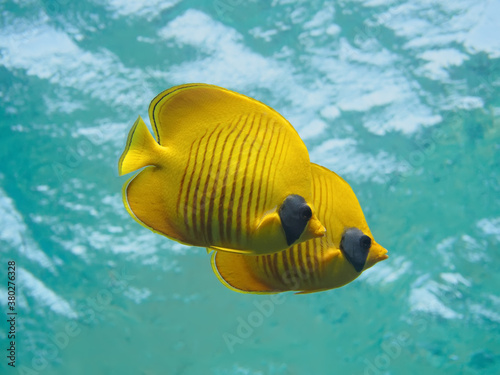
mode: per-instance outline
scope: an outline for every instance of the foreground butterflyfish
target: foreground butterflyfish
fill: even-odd
[[[155,139],[140,116],[129,133],[125,149],[118,163],[119,176],[144,168],[124,185],[123,198],[125,206],[132,217],[151,230],[187,245],[207,247],[238,253],[265,254],[283,250],[297,243],[324,236],[325,228],[316,216],[316,208],[312,203],[311,167],[307,149],[292,125],[275,110],[256,100],[226,89],[206,84],[187,84],[168,89],[154,98],[149,107],[149,115]]]
[[[313,187],[313,203],[317,210],[318,219],[324,224],[327,230],[325,237],[313,239],[294,245],[286,250],[267,255],[259,255],[255,256],[214,251],[211,259],[213,271],[222,283],[227,287],[238,292],[263,294],[290,291],[305,293],[315,292],[340,287],[354,280],[364,271],[378,262],[388,258],[386,250],[374,240],[366,221],[359,203],[352,189],[343,179],[333,172],[316,164],[311,164]]]

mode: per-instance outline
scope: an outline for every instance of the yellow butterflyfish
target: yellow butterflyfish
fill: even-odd
[[[388,258],[386,250],[374,240],[357,199],[349,184],[332,171],[315,164],[311,164],[313,183],[313,203],[317,209],[317,217],[327,228],[326,236],[297,244],[286,250],[266,255],[254,255],[234,254],[216,251],[212,255],[211,261],[213,270],[221,282],[227,287],[238,292],[263,294],[290,291],[305,293],[315,292],[340,287],[354,280],[364,271],[378,262]]]
[[[123,197],[125,206],[132,217],[149,229],[184,244],[207,247],[239,253],[262,254],[283,250],[296,243],[324,236],[325,228],[317,218],[311,201],[312,193],[310,163],[307,149],[292,125],[273,109],[256,100],[226,89],[206,84],[186,84],[168,89],[154,98],[149,107],[149,115],[156,139],[151,134],[140,116],[129,132],[127,143],[118,165],[119,176],[146,167],[124,184]]]

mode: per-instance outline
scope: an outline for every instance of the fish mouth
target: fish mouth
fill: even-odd
[[[381,261],[385,260],[389,258],[387,250],[375,241],[372,241],[372,245],[369,252],[368,258],[366,262],[365,269],[366,269]]]
[[[316,216],[316,215],[313,214],[303,235],[303,239],[306,240],[322,237],[326,235],[326,229]]]

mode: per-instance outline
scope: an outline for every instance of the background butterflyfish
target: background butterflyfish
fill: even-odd
[[[236,291],[246,293],[274,293],[288,291],[298,291],[304,293],[313,292],[340,287],[354,280],[365,270],[388,257],[386,249],[376,243],[369,229],[358,201],[350,186],[343,179],[333,172],[315,164],[311,164],[313,183],[313,203],[317,210],[318,219],[326,226],[327,231],[325,236],[296,244],[286,250],[272,254],[255,256],[215,251],[212,256],[212,266],[216,275],[225,286]]]

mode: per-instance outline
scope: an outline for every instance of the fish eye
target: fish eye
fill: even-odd
[[[287,243],[290,246],[299,239],[307,226],[309,221],[312,216],[312,210],[306,202],[304,198],[295,194],[291,194],[285,198],[279,210],[279,215],[282,227],[284,231]]]
[[[347,259],[353,266],[357,272],[362,272],[365,265],[372,242],[371,238],[363,233],[360,229],[352,227],[345,230],[342,236],[339,247]]]
[[[371,239],[369,236],[365,235],[364,235],[360,237],[359,243],[361,247],[362,248],[367,250],[368,249],[371,247]]]
[[[310,207],[308,205],[304,205],[301,209],[300,213],[301,217],[307,220],[309,220],[312,216],[312,211]]]

